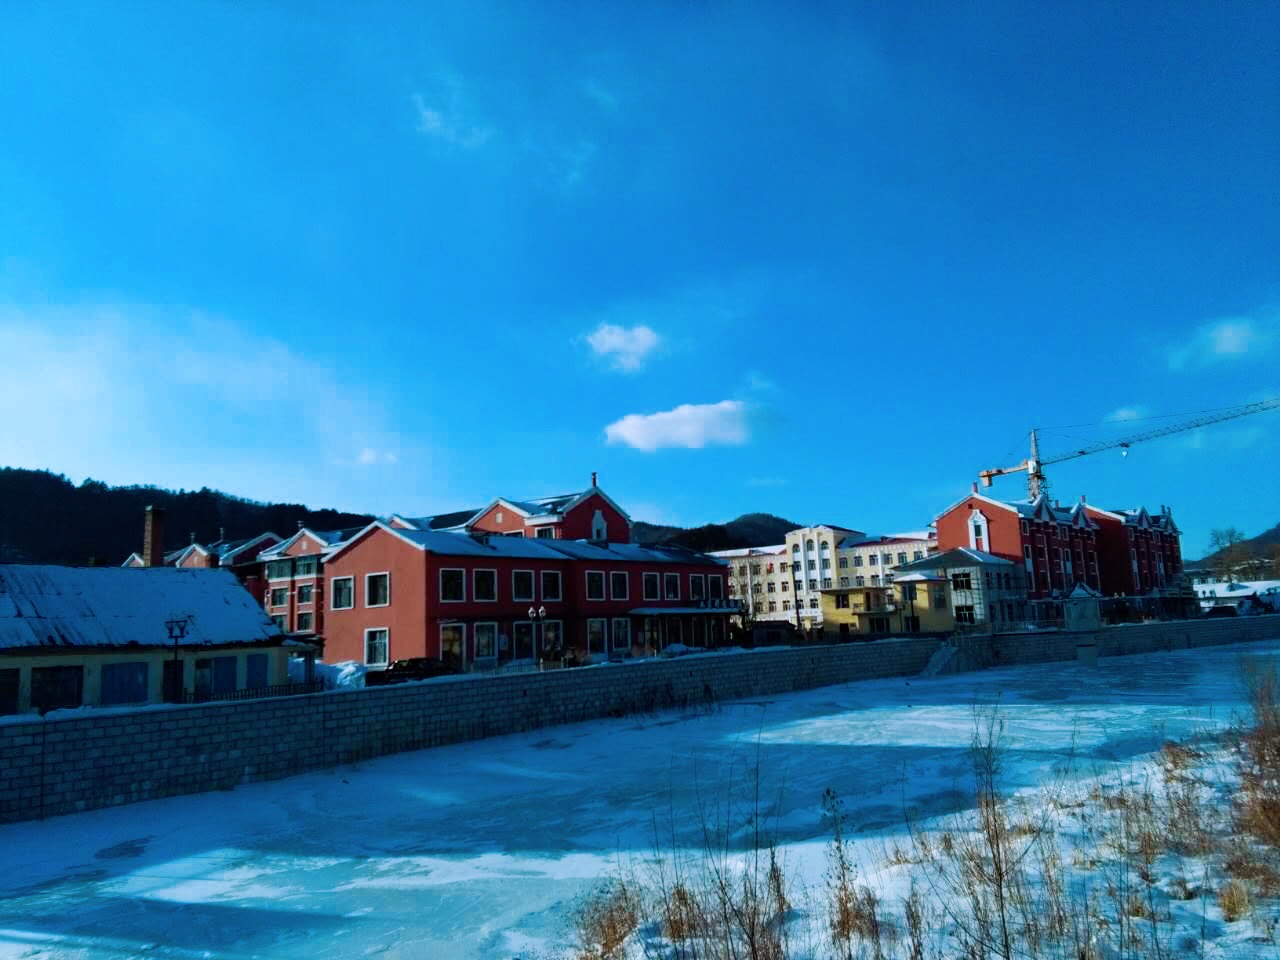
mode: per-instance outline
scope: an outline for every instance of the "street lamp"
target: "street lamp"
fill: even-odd
[[[529,619],[534,623],[534,631],[535,657],[537,660],[539,669],[543,668],[541,655],[543,644],[545,640],[545,625],[546,611],[545,606],[531,607],[527,611]],[[538,628],[541,624],[541,631]],[[538,637],[540,632],[542,636]]]
[[[167,698],[172,704],[180,701],[183,689],[181,666],[179,659],[179,643],[187,634],[192,617],[188,616],[166,620],[165,624],[169,639],[173,641],[173,657],[169,675],[169,694]]]

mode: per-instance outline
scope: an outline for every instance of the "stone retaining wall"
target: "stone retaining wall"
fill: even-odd
[[[0,724],[0,822],[13,822],[266,780],[393,753],[523,731],[544,726],[798,690],[858,680],[919,674],[944,642],[934,637],[644,661],[581,669],[535,673],[447,678],[428,682],[264,700],[91,713],[71,718],[36,718]],[[1197,621],[1109,628],[1091,633],[1055,633],[961,640],[948,669],[1077,659],[1078,649],[1095,643],[1102,657],[1280,637],[1279,617]]]

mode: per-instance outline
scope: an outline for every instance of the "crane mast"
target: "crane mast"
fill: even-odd
[[[1136,443],[1152,440],[1204,426],[1280,408],[1280,397],[1206,413],[1193,419],[1157,428],[1121,439],[1102,442],[1042,459],[1039,448],[1038,431],[1033,428],[1030,435],[1030,456],[1019,464],[981,471],[978,476],[984,488],[991,486],[995,477],[1017,472],[1027,472],[1028,497],[1033,500],[1048,493],[1049,485],[1043,470],[1044,465],[1058,463],[1110,449],[1126,449]]]

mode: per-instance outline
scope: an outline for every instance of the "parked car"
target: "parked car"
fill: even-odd
[[[365,675],[365,686],[387,685],[404,682],[428,679],[435,677],[454,674],[460,672],[456,665],[450,661],[433,658],[411,658],[395,661],[384,670],[370,670]]]
[[[1239,612],[1234,605],[1221,605],[1212,607],[1204,614],[1205,618],[1226,618],[1239,616]]]

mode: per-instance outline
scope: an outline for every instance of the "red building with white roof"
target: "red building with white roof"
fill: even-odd
[[[1080,584],[1105,595],[1135,596],[1177,589],[1182,569],[1179,532],[1167,507],[1154,517],[1145,510],[1103,511],[1081,500],[1067,508],[1042,496],[1034,500],[1003,501],[977,493],[976,485],[972,493],[935,518],[939,551],[967,547],[1022,563],[1031,600],[1063,597]]]
[[[464,669],[510,661],[557,659],[569,652],[584,660],[659,650],[674,643],[715,646],[725,640],[731,605],[726,601],[725,566],[711,557],[681,549],[647,548],[629,544],[413,530],[376,521],[329,553],[324,561],[326,582],[325,659],[330,662],[355,660],[376,668],[403,659],[426,657],[449,660]]]

